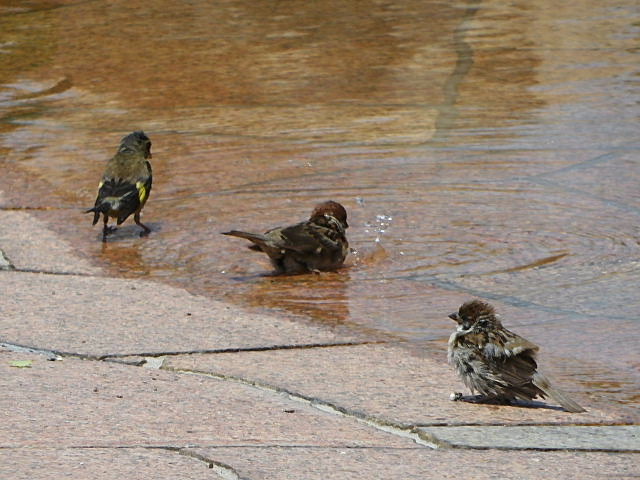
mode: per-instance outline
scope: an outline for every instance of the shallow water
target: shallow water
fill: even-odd
[[[10,191],[7,207],[28,207],[58,230],[83,254],[123,276],[142,276],[183,286],[191,291],[312,322],[376,332],[419,343],[440,355],[452,326],[446,315],[473,295],[493,300],[508,326],[542,345],[542,366],[569,388],[638,407],[640,364],[638,324],[640,265],[639,15],[636,1],[627,0],[610,7],[594,0],[561,6],[554,2],[406,2],[200,1],[57,1],[3,2],[0,8],[0,149],[4,173],[0,187]],[[330,198],[342,202],[349,210],[349,237],[354,253],[339,273],[271,278],[267,259],[248,250],[242,240],[218,235],[231,228],[260,231],[306,218],[316,202]],[[142,240],[129,222],[105,246],[81,208],[91,206],[104,161],[113,154],[123,134],[143,128],[153,141],[154,188],[143,219],[155,231]]]

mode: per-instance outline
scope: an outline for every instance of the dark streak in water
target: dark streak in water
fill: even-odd
[[[443,87],[444,95],[444,101],[442,106],[438,110],[438,116],[436,120],[436,131],[432,139],[429,143],[436,143],[444,141],[449,134],[459,113],[456,107],[460,85],[466,77],[474,64],[473,51],[469,43],[465,41],[465,26],[475,15],[480,7],[474,6],[464,10],[460,23],[454,31],[453,40],[454,48],[457,58],[454,70],[445,82]],[[471,4],[479,5],[482,0],[474,0]]]
[[[490,275],[504,273],[508,273],[515,272],[535,268],[555,262],[569,255],[569,252],[565,252],[560,254],[546,257],[540,259],[530,263],[513,267],[506,269],[495,270],[490,272],[483,273],[482,275]]]

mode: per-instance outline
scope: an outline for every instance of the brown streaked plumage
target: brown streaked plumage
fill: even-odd
[[[94,207],[85,212],[94,212],[93,225],[97,223],[101,213],[103,217],[103,241],[106,241],[107,235],[115,231],[115,227],[108,227],[108,218],[115,218],[118,226],[122,223],[133,213],[135,223],[143,229],[140,236],[147,235],[151,230],[140,221],[140,213],[147,201],[152,187],[152,172],[151,165],[148,159],[152,158],[151,149],[151,142],[143,131],[135,131],[122,139],[117,152],[108,162],[102,177]]]
[[[552,388],[547,378],[537,371],[536,355],[539,347],[505,328],[496,314],[493,306],[479,300],[473,300],[463,304],[458,311],[448,316],[459,324],[457,329],[450,337],[448,347],[448,360],[456,369],[460,377],[472,393],[479,392],[481,396],[472,401],[479,402],[510,403],[515,400],[529,401],[536,397],[544,398],[548,396],[569,412],[584,412],[585,410],[559,390]]]
[[[267,253],[277,273],[297,274],[313,271],[324,271],[337,269],[342,265],[348,252],[348,243],[345,232],[348,227],[346,211],[342,205],[333,201],[327,201],[317,205],[308,220],[291,226],[274,228],[267,231],[263,234],[259,234],[233,230],[222,234],[249,239],[253,244],[250,248]]]

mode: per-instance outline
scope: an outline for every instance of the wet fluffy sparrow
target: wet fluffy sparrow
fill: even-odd
[[[100,183],[98,187],[98,193],[94,207],[85,212],[94,212],[93,226],[97,223],[101,213],[103,217],[103,241],[105,241],[108,234],[115,231],[115,227],[108,227],[108,221],[109,217],[115,218],[119,226],[133,213],[135,223],[144,229],[140,236],[150,233],[150,229],[140,221],[140,213],[148,198],[152,187],[152,172],[149,160],[152,156],[151,151],[151,140],[141,131],[136,131],[123,138],[115,155],[108,162]]]
[[[313,271],[334,270],[342,265],[348,252],[348,244],[344,230],[348,228],[346,211],[342,205],[333,201],[326,201],[316,206],[308,220],[291,226],[274,228],[262,234],[251,233],[233,230],[222,234],[245,238],[254,243],[250,248],[267,253],[277,273],[301,273]]]
[[[456,313],[448,315],[459,324],[457,329],[450,337],[448,345],[448,360],[456,369],[460,377],[472,393],[478,392],[482,395],[471,400],[480,403],[509,403],[515,400],[529,401],[538,396],[542,398],[548,396],[570,412],[584,412],[585,410],[560,391],[552,388],[547,378],[538,372],[535,357],[539,347],[514,333],[503,327],[492,306],[479,300],[473,300],[463,304]],[[461,398],[457,393],[455,399]]]

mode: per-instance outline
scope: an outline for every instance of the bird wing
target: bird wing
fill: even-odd
[[[319,253],[323,250],[330,251],[341,248],[336,239],[336,232],[330,228],[318,225],[312,222],[306,221],[287,227],[280,229],[278,233],[279,238],[278,247],[300,253]],[[265,235],[270,235],[271,231],[265,233]]]
[[[123,222],[127,217],[137,210],[140,205],[140,193],[136,184],[120,179],[109,178],[101,182],[95,204],[95,208],[113,212],[117,216],[119,224]],[[100,208],[104,206],[108,208]]]
[[[542,392],[532,384],[532,379],[537,370],[536,353],[539,347],[509,330],[503,328],[495,332],[491,332],[483,349],[483,353],[493,372],[498,377],[508,386],[512,394],[523,400],[530,400]]]

